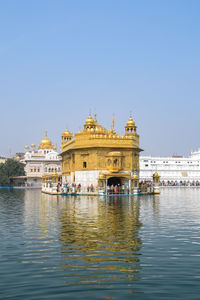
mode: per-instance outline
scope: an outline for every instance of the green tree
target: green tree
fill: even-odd
[[[5,163],[1,163],[0,166],[0,186],[9,186],[10,184],[10,177],[17,176],[21,176],[25,175],[24,166],[24,164],[20,162],[13,159],[7,159]]]

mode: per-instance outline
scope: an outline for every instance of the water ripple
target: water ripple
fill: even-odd
[[[200,242],[199,230],[200,226],[200,194],[198,189],[165,189],[160,196],[128,197],[111,197],[107,198],[89,197],[68,197],[43,195],[38,191],[22,190],[0,191],[0,299],[6,299],[116,299],[161,299],[198,299],[200,290],[199,246]]]

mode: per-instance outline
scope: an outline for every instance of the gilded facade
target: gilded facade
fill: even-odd
[[[116,133],[114,123],[114,115],[113,118],[113,125],[111,130],[107,130],[97,122],[96,116],[93,118],[90,114],[85,122],[83,130],[74,135],[67,129],[62,135],[62,150],[61,154],[62,158],[62,169],[63,181],[64,181],[81,186],[82,191],[86,192],[90,187],[97,191],[105,192],[112,186],[118,186],[118,188],[128,189],[131,192],[133,175],[135,174],[139,175],[139,154],[141,150],[139,147],[139,136],[137,132],[135,123],[131,116],[127,122],[125,128],[125,133],[122,137]]]

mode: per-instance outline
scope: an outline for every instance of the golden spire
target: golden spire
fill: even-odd
[[[95,112],[94,117],[94,122],[97,123],[97,118],[96,120],[97,114]]]
[[[114,130],[115,126],[115,117],[113,113],[113,123],[112,121],[113,129],[113,134],[115,132],[115,128]]]

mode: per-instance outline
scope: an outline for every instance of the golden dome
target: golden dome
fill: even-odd
[[[132,117],[130,116],[129,120],[127,122],[127,127],[134,127],[135,125],[135,123]]]
[[[156,171],[153,175],[153,177],[159,177],[159,175]]]
[[[48,137],[47,136],[47,132],[45,132],[45,136],[43,140],[41,140],[40,145],[39,144],[38,149],[55,149],[54,145],[52,143]]]
[[[25,149],[29,149],[29,146],[27,145],[26,144]]]
[[[31,145],[31,147],[35,147],[36,146],[33,142]]]
[[[62,134],[63,137],[72,137],[72,132],[70,132],[67,128]]]
[[[91,115],[91,113],[86,120],[85,125],[90,126],[90,125],[94,125],[94,120]]]

